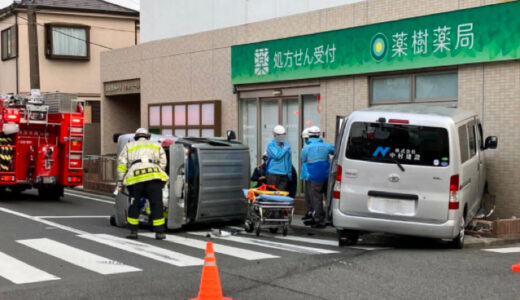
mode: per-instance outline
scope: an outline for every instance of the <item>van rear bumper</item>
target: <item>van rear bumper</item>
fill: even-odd
[[[394,220],[355,216],[346,214],[337,209],[335,207],[332,211],[333,217],[333,225],[339,229],[349,229],[372,232],[378,232],[398,234],[425,237],[433,238],[452,239],[458,235],[457,220],[448,220],[443,223],[430,223]]]

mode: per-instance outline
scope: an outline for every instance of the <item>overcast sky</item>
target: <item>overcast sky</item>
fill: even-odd
[[[113,3],[126,7],[136,10],[139,10],[139,1],[141,0],[103,0],[105,1]],[[9,5],[14,1],[12,0],[0,0],[0,8],[3,8]]]

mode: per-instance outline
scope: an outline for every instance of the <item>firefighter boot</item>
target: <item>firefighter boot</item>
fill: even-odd
[[[158,240],[163,240],[167,237],[166,236],[164,232],[156,232],[156,234],[155,239]]]
[[[131,230],[130,234],[126,236],[126,238],[131,239],[138,239],[138,234],[137,230]]]

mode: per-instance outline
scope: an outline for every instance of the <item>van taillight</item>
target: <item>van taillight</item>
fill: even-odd
[[[336,175],[336,179],[333,190],[333,198],[339,200],[340,198],[341,185],[342,175],[342,167],[341,165],[337,165]]]
[[[449,199],[449,209],[450,209],[454,210],[459,209],[459,203],[457,195],[457,193],[459,189],[459,175],[457,174],[451,176],[450,181],[449,194],[450,192]]]

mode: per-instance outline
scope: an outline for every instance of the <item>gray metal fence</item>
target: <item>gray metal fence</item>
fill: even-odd
[[[108,191],[115,186],[116,179],[116,175],[117,159],[116,155],[107,155],[103,156],[93,155],[86,155],[84,158],[84,184],[85,188],[96,189],[104,191]]]

